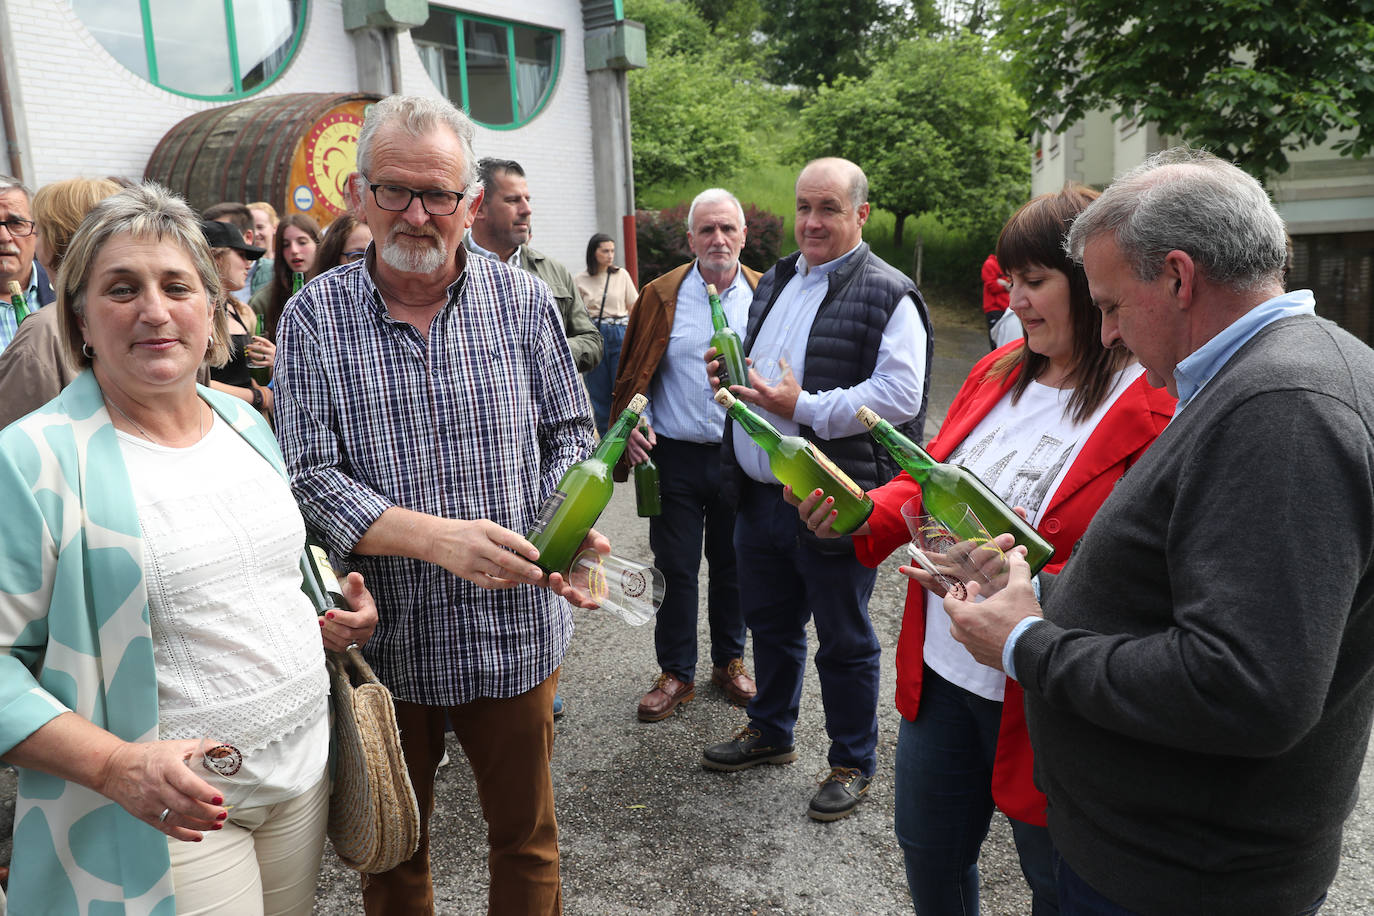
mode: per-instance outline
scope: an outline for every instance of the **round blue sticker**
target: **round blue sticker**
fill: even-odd
[[[314,195],[310,188],[305,183],[297,186],[293,194],[293,203],[298,210],[305,212],[313,208],[315,200]]]

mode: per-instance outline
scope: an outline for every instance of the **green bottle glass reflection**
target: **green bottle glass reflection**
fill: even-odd
[[[718,368],[717,374],[722,390],[733,384],[748,386],[747,366],[740,337],[728,324],[716,287],[712,284],[708,284],[706,290],[711,310],[711,315],[714,332],[710,340],[711,346],[717,350]]]
[[[874,503],[863,490],[813,444],[798,436],[784,436],[773,426],[722,387],[715,393],[715,398],[750,437],[757,444],[768,454],[769,466],[776,478],[803,499],[817,488],[834,500],[833,508],[837,513],[831,529],[838,534],[849,534],[861,525],[873,511]]]
[[[588,458],[574,464],[565,471],[554,493],[546,500],[526,537],[540,552],[536,563],[547,572],[564,572],[570,565],[580,546],[610,500],[613,489],[612,469],[623,453],[627,441],[648,401],[644,395],[637,393]]]
[[[292,289],[292,293],[293,295],[301,290],[305,281],[305,275],[301,272],[293,272]]]
[[[16,326],[29,316],[30,312],[27,307],[22,288],[18,282],[12,280],[8,282],[8,287],[11,297],[11,304],[15,313]]]
[[[867,407],[860,407],[857,418],[869,429],[872,436],[887,449],[894,459],[922,488],[922,501],[926,512],[957,531],[961,515],[952,511],[955,505],[968,505],[991,536],[1011,532],[1017,543],[1028,548],[1027,559],[1033,574],[1043,568],[1053,555],[1054,547],[968,469],[958,465],[938,462],[915,443]]]
[[[266,364],[259,365],[250,360],[249,365],[250,375],[258,385],[265,386],[270,382],[272,368]],[[258,314],[256,322],[255,337],[265,337],[265,323],[264,316]]]
[[[656,517],[661,515],[661,502],[659,469],[649,454],[645,460],[633,467],[637,514],[641,517]],[[641,423],[639,431],[647,437],[647,427]]]

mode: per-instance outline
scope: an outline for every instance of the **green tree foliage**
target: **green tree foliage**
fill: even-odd
[[[781,116],[783,93],[762,82],[751,62],[731,52],[729,44],[717,41],[710,27],[691,4],[664,0],[626,0],[626,15],[645,24],[650,66],[630,73],[628,81],[632,119],[633,154],[636,184],[648,186],[689,176],[719,181],[760,161],[758,147],[765,127]]]
[[[1363,156],[1374,142],[1374,0],[1308,0],[1279,4],[1255,0],[1220,0],[1210,3],[1176,3],[1169,0],[1145,0],[1125,6],[1113,0],[1003,0],[1003,36],[1012,53],[1015,78],[1025,94],[1038,130],[1076,122],[1090,111],[1119,108],[1121,117],[1156,123],[1162,132],[1205,147],[1242,165],[1258,177],[1288,169],[1287,153],[1324,141],[1339,128],[1350,132],[1333,144],[1343,155]]]
[[[865,79],[839,78],[833,87],[822,87],[802,111],[798,153],[805,158],[834,155],[859,163],[870,179],[870,202],[896,214],[895,242],[901,246],[906,216],[931,213],[951,228],[993,232],[1029,194],[1029,156],[1016,130],[1025,120],[1025,108],[1012,89],[1003,63],[974,35],[916,39],[903,43]]]
[[[840,76],[863,77],[904,37],[936,27],[938,20],[933,0],[757,0],[762,12],[759,27],[768,37],[766,49],[769,77],[781,84],[793,84],[808,90],[833,83]]]

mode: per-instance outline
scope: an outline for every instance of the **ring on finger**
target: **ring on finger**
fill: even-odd
[[[164,808],[160,815],[159,815],[157,819],[160,824],[165,823],[170,813],[170,808]]]

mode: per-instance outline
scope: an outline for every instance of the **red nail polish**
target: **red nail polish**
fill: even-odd
[[[194,838],[194,842],[200,842],[203,840],[203,836],[197,836]]]
[[[324,617],[329,620],[334,620],[335,616],[333,612],[327,612]]]
[[[221,812],[216,819],[220,821],[223,821],[227,819],[227,812]]]
[[[225,826],[221,823],[217,823],[212,825],[211,830],[221,830]]]
[[[223,800],[222,796],[215,795],[212,799],[212,804],[219,805],[223,805]]]

